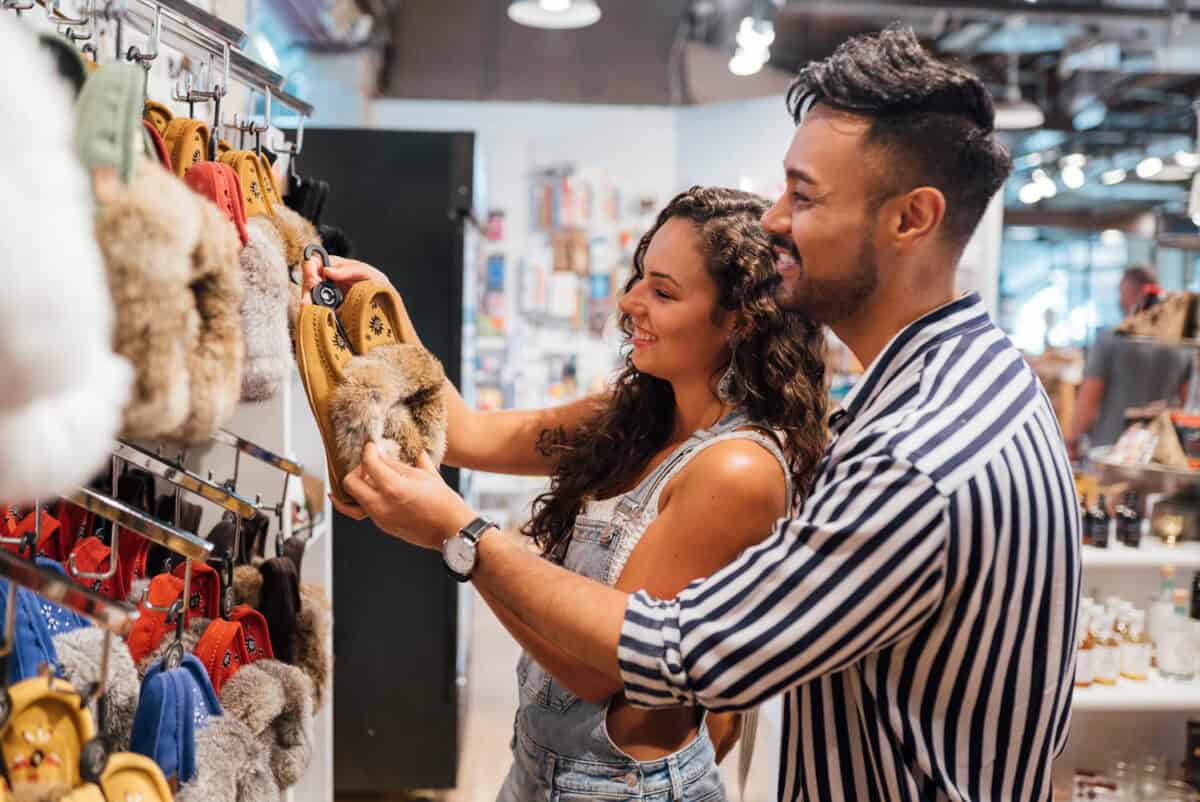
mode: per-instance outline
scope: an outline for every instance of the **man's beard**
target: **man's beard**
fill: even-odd
[[[776,299],[783,308],[800,313],[814,321],[825,324],[836,324],[859,314],[878,286],[878,263],[868,237],[863,237],[858,252],[850,262],[850,270],[846,274],[830,278],[816,279],[806,272],[804,264],[797,258],[800,268],[799,276],[791,284],[781,281],[776,291]],[[796,255],[795,246],[789,243],[792,253]]]

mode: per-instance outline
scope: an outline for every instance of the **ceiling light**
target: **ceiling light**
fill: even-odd
[[[1079,167],[1072,164],[1063,168],[1061,172],[1061,177],[1065,186],[1071,189],[1079,189],[1085,184],[1086,180],[1083,170]]]
[[[1081,168],[1086,166],[1087,160],[1085,155],[1081,153],[1074,153],[1063,157],[1060,162],[1061,166],[1066,167],[1072,167]]]
[[[763,51],[755,51],[739,47],[729,63],[729,68],[732,75],[743,77],[753,75],[759,72],[765,64],[768,57],[767,53]]]
[[[1101,232],[1100,239],[1103,244],[1109,246],[1118,246],[1124,243],[1125,238],[1122,231],[1115,229],[1107,229]]]
[[[590,26],[600,19],[602,12],[594,0],[517,0],[508,6],[508,15],[511,20],[519,24],[534,28],[555,30],[576,29]]]
[[[1160,172],[1163,167],[1163,163],[1161,159],[1157,157],[1149,157],[1140,162],[1136,168],[1136,173],[1139,178],[1146,179],[1152,178]]]
[[[1037,152],[1033,152],[1020,157],[1014,160],[1014,166],[1018,168],[1035,167],[1043,164],[1043,158],[1041,154]]]
[[[1083,103],[1077,104],[1077,108],[1072,118],[1072,124],[1075,130],[1090,130],[1098,127],[1105,121],[1108,111],[1106,104],[1097,99],[1091,99]]]
[[[1024,203],[1028,205],[1034,204],[1042,199],[1042,194],[1041,189],[1037,183],[1028,183],[1021,187],[1019,194],[1019,199]]]
[[[1189,180],[1196,170],[1176,164],[1165,164],[1162,168],[1153,175],[1147,177],[1147,180],[1155,182],[1180,182]]]
[[[1127,171],[1123,169],[1114,169],[1104,172],[1101,176],[1101,180],[1102,184],[1109,186],[1117,184],[1125,180],[1127,176]]]
[[[1174,157],[1177,164],[1183,167],[1194,168],[1200,167],[1200,154],[1180,150],[1175,153]]]
[[[994,127],[1001,130],[1018,130],[1041,127],[1045,122],[1044,113],[1037,105],[1022,99],[1018,81],[1018,54],[1011,51],[1008,62],[1007,83],[1004,100],[995,104]]]
[[[1041,127],[1045,122],[1044,114],[1038,106],[1031,102],[1020,99],[1019,94],[1015,100],[1009,99],[995,104],[995,128],[1001,130],[1020,130]]]
[[[775,39],[775,33],[773,23],[769,20],[757,20],[748,16],[741,21],[736,38],[737,43],[739,47],[754,51],[768,49],[773,43]]]

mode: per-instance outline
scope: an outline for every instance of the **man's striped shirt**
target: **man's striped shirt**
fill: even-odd
[[[769,538],[708,579],[695,582],[673,600],[661,601],[639,592],[629,601],[619,649],[626,694],[635,704],[652,707],[694,703],[716,711],[746,709],[785,691],[779,800],[959,800],[1005,802],[1051,799],[1051,765],[1067,738],[1075,659],[1075,624],[1080,581],[1080,521],[1070,465],[1051,403],[1017,349],[990,320],[978,296],[972,293],[930,313],[901,331],[875,360],[831,420],[834,439],[818,470],[810,496],[796,518],[781,521]]]

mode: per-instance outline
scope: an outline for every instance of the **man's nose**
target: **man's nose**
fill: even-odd
[[[771,233],[786,233],[790,231],[790,216],[786,207],[786,192],[764,213],[760,221],[764,229]]]

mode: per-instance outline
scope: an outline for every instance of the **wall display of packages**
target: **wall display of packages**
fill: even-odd
[[[482,410],[552,406],[603,390],[621,364],[621,337],[616,325],[617,300],[630,274],[634,251],[642,234],[652,225],[662,199],[624,191],[604,172],[567,164],[536,171],[529,181],[529,230],[515,230],[514,216],[500,209],[489,212],[486,250],[477,275],[475,403]],[[517,524],[529,515],[529,501],[544,487],[545,481],[480,474],[475,487],[497,516]]]

